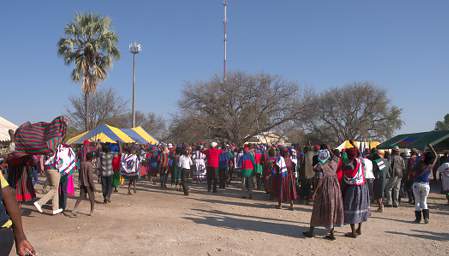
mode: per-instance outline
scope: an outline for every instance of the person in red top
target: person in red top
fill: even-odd
[[[219,145],[215,142],[211,142],[211,148],[206,150],[204,153],[205,153],[207,161],[207,180],[208,192],[212,191],[211,190],[212,184],[213,186],[213,193],[217,193],[217,178],[219,174],[219,157],[222,152],[222,150],[221,149],[217,149],[217,145]]]
[[[360,154],[357,148],[355,147],[346,150],[348,161],[341,161],[338,167],[337,173],[340,173],[342,188],[343,199],[344,217],[344,224],[350,224],[351,228],[351,233],[344,234],[348,237],[355,238],[362,234],[362,223],[367,221],[370,215],[370,203],[368,187],[366,183],[363,164],[360,158],[359,159]],[[358,224],[358,228],[354,227]]]

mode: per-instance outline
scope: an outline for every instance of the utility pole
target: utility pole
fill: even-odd
[[[223,23],[224,27],[224,53],[223,72],[223,82],[226,82],[227,78],[227,0],[224,0],[224,4],[223,2],[224,8],[224,19]]]

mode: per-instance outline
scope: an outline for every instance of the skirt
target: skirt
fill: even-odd
[[[284,176],[284,177],[280,175],[276,175],[274,179],[273,185],[274,185],[273,189],[274,195],[278,200],[280,202],[290,202],[295,200],[298,198],[296,188],[295,179],[290,175]]]
[[[366,182],[364,185],[358,186],[347,185],[344,189],[343,197],[344,217],[344,224],[358,224],[367,221],[370,214],[370,206],[369,191]]]
[[[378,174],[374,180],[373,187],[373,192],[374,200],[383,199],[385,196],[386,180],[387,182],[386,176],[386,172],[380,172],[382,173],[378,173]]]
[[[118,172],[114,172],[113,176],[112,185],[113,187],[117,188],[121,185],[120,178],[120,173]]]
[[[31,201],[36,198],[36,194],[33,185],[31,175],[31,168],[20,168],[19,166],[19,168],[14,171],[16,171],[18,175],[16,177],[17,179],[15,185],[16,183],[16,200],[19,202],[26,202]]]
[[[338,180],[336,176],[330,176],[332,177],[325,176],[319,184],[315,193],[312,215],[310,223],[311,227],[319,227],[332,228],[336,226],[342,226],[344,222],[344,215],[343,202],[340,188]]]

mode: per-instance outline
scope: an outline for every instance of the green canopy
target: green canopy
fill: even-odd
[[[409,134],[404,134],[398,135],[380,144],[377,148],[380,149],[391,149],[396,146],[400,148],[405,148],[410,149],[415,148],[421,150],[426,149],[427,145],[430,144],[435,147],[436,151],[449,150],[449,131],[432,131],[428,132],[425,132]]]

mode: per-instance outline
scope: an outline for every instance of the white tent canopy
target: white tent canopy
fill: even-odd
[[[15,130],[19,127],[18,126],[11,122],[0,116],[0,141],[9,141],[10,139],[9,133],[8,132],[10,129]]]

